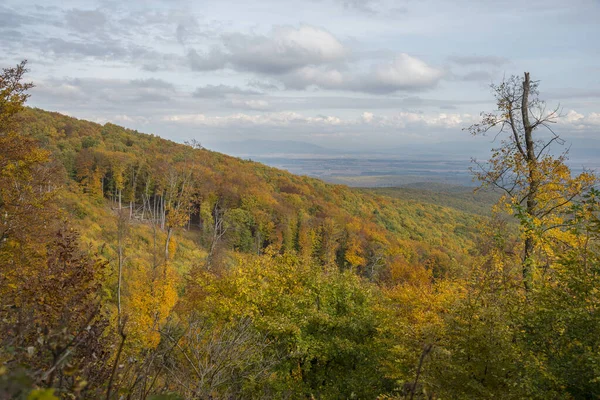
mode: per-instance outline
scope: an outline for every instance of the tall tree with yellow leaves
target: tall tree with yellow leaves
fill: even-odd
[[[499,148],[493,149],[492,156],[487,163],[478,163],[474,171],[475,177],[485,186],[492,186],[505,192],[502,200],[509,210],[517,216],[521,224],[523,241],[522,272],[524,285],[527,290],[531,288],[535,264],[550,264],[552,257],[551,247],[543,244],[553,237],[564,242],[568,240],[560,229],[566,225],[566,214],[575,199],[586,192],[597,181],[593,174],[586,172],[574,177],[565,162],[566,152],[557,157],[551,153],[552,145],[565,143],[563,139],[552,129],[552,125],[560,118],[560,107],[547,111],[546,103],[538,97],[538,82],[531,80],[528,71],[523,77],[513,76],[500,84],[491,86],[498,106],[495,112],[482,113],[482,121],[469,127],[468,131],[474,135],[484,134],[497,129],[496,136],[502,138]]]

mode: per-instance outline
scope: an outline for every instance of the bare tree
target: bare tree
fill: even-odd
[[[224,218],[225,211],[221,209],[220,204],[220,199],[218,199],[215,204],[213,210],[213,217],[214,223],[210,246],[208,254],[206,260],[206,269],[210,270],[219,247],[221,241],[227,232],[228,228]]]
[[[172,354],[176,357],[171,362],[167,361],[164,364],[169,376],[179,392],[191,398],[212,399],[219,399],[242,398],[242,393],[244,382],[257,382],[268,374],[275,363],[276,358],[269,356],[273,352],[268,351],[270,344],[269,340],[255,330],[249,318],[240,319],[227,324],[216,324],[208,319],[194,316],[181,338],[176,338],[165,335],[174,344],[176,351]]]
[[[117,300],[118,322],[119,327],[121,324],[121,320],[123,315],[121,302],[123,269],[125,264],[126,258],[124,254],[125,248],[125,242],[127,238],[129,230],[129,221],[123,209],[119,208],[117,211],[117,279],[118,277],[117,286]]]

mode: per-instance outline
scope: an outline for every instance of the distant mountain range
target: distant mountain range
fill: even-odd
[[[266,157],[271,156],[279,156],[288,154],[295,155],[337,155],[342,153],[335,150],[305,142],[286,140],[281,141],[261,140],[243,140],[245,141],[222,142],[218,142],[208,146],[209,149],[239,157],[254,156]]]
[[[329,148],[306,142],[289,140],[250,140],[226,142],[217,142],[207,145],[209,149],[240,157],[277,158],[281,157],[300,158],[336,158],[341,157],[364,158],[394,158],[428,160],[468,160],[472,158],[485,159],[489,156],[491,148],[499,146],[499,143],[494,143],[489,140],[457,141],[426,144],[407,144],[391,148],[365,151],[356,150],[352,151]],[[593,168],[600,166],[600,140],[592,139],[579,139],[575,138],[565,145],[564,149],[569,148],[569,158],[572,164],[586,164]],[[561,148],[557,146],[557,152],[561,152]]]

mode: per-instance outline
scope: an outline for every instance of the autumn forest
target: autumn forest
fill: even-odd
[[[0,399],[590,399],[600,397],[600,202],[596,176],[589,170],[577,175],[570,171],[558,131],[546,129],[558,115],[545,109],[530,74],[508,78],[491,88],[498,108],[482,115],[481,123],[465,127],[465,135],[500,135],[486,162],[472,165],[483,201],[474,197],[472,208],[459,206],[449,197],[427,202],[419,194],[412,198],[389,189],[367,190],[334,185],[209,150],[197,142],[177,143],[108,123],[103,125],[26,106],[30,87],[25,62],[4,68],[0,77]]]

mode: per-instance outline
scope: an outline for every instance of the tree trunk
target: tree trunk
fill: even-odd
[[[528,180],[529,190],[526,201],[526,212],[531,217],[535,216],[537,205],[537,190],[539,185],[538,162],[535,152],[535,144],[533,138],[533,129],[529,117],[529,94],[531,85],[529,72],[524,72],[523,91],[521,102],[521,109],[526,148],[526,157],[528,173]],[[523,266],[522,270],[524,285],[527,291],[531,288],[531,283],[533,271],[533,262],[532,258],[534,247],[534,240],[531,236],[530,232],[526,232],[525,246],[523,258]]]
[[[170,227],[168,227],[167,230],[167,234],[165,244],[165,260],[168,261],[169,259],[169,246],[172,235],[173,229]]]

